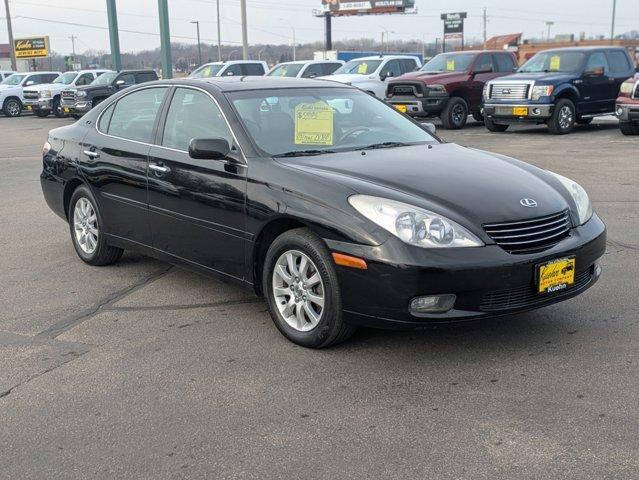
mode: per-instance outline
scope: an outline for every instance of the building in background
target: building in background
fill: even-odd
[[[10,45],[8,44],[0,44],[0,70],[11,70],[11,66]]]

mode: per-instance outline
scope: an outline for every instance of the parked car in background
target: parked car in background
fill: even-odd
[[[200,67],[191,73],[187,78],[205,78],[227,76],[264,76],[268,71],[268,67],[267,63],[263,61],[241,60],[225,61],[208,63]]]
[[[512,52],[502,51],[465,51],[439,54],[417,71],[408,73],[390,81],[387,88],[386,100],[402,112],[414,117],[440,117],[443,127],[449,129],[463,128],[470,113],[478,121],[483,121],[480,111],[482,103],[482,93],[486,82],[513,73],[517,66],[517,58]]]
[[[625,135],[639,135],[639,73],[633,77],[624,82],[621,87],[619,96],[616,103],[616,114],[619,119],[620,130]]]
[[[0,69],[0,82],[2,81],[11,75],[12,75],[17,72],[11,71],[1,71]]]
[[[63,90],[61,94],[61,106],[64,114],[68,114],[78,118],[115,93],[128,87],[150,81],[158,80],[158,74],[153,70],[124,70],[119,72],[109,71],[99,76],[89,85]]]
[[[32,111],[39,117],[46,117],[52,112],[56,117],[61,118],[65,116],[61,103],[61,97],[62,91],[71,87],[79,87],[89,85],[99,76],[108,70],[84,70],[80,71],[72,71],[63,73],[51,83],[25,88],[23,95],[24,98],[23,103],[25,110]]]
[[[22,113],[23,107],[23,88],[53,82],[62,72],[33,72],[31,73],[16,73],[5,78],[0,84],[0,105],[5,116],[12,117],[17,117]]]
[[[339,68],[344,65],[345,62],[338,60],[308,60],[304,61],[296,61],[281,63],[277,65],[266,74],[269,76],[291,77],[298,78],[314,78],[333,74]]]
[[[516,74],[489,82],[484,91],[484,114],[486,127],[492,132],[504,132],[512,123],[524,123],[547,124],[549,131],[555,134],[566,134],[571,132],[576,124],[588,125],[596,116],[615,114],[615,102],[623,82],[635,72],[634,64],[627,50],[621,47],[571,47],[540,52],[523,65]]]
[[[338,69],[332,75],[322,78],[334,81],[357,87],[382,99],[385,98],[388,79],[398,77],[404,74],[415,70],[421,67],[421,62],[417,57],[401,55],[380,55],[358,58],[350,61]]]

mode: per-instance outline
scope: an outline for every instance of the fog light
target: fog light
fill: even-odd
[[[415,297],[410,303],[410,310],[412,314],[429,313],[443,313],[452,309],[456,299],[456,295],[452,294],[446,294],[444,295]]]
[[[534,108],[533,110],[533,114],[535,115],[539,115],[541,114],[541,110],[538,108]]]
[[[618,116],[621,116],[623,113],[623,108],[621,107],[617,107],[616,112]]]

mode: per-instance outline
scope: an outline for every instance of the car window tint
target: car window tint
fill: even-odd
[[[108,134],[128,139],[148,143],[152,141],[153,128],[156,117],[167,90],[166,86],[139,90],[123,97],[118,101],[113,112],[108,130]]]
[[[243,75],[258,76],[264,75],[265,72],[263,67],[262,64],[253,63],[251,64],[245,64],[241,65],[241,70],[243,71]]]
[[[595,52],[590,55],[585,68],[585,71],[590,71],[598,69],[603,69],[605,73],[609,71],[609,67],[604,52]]]
[[[131,73],[126,73],[128,74],[123,74],[118,77],[116,81],[120,81],[120,80],[124,81],[124,85],[129,86],[131,86],[135,84],[135,76]]]
[[[323,71],[322,64],[310,64],[303,73],[302,76],[304,78],[312,78],[323,75]]]
[[[402,69],[402,73],[406,73],[414,71],[417,66],[416,62],[414,60],[410,59],[403,59],[399,61]]]
[[[384,72],[389,76],[395,77],[400,76],[402,72],[401,69],[400,64],[398,60],[389,60],[382,68],[382,72]]]
[[[486,54],[481,54],[477,60],[474,65],[474,71],[493,71],[493,64],[492,55]]]
[[[222,76],[227,76],[242,75],[241,64],[235,64],[228,66],[228,67],[222,74]]]
[[[100,118],[98,125],[98,129],[100,132],[107,133],[109,129],[109,124],[114,110],[115,104],[112,104],[106,109]]]
[[[507,54],[496,54],[494,57],[498,72],[512,72],[515,68],[515,64],[511,56]]]
[[[142,72],[144,73],[140,73],[136,74],[137,83],[141,83],[158,80],[158,78],[156,74],[149,72]]]
[[[608,51],[607,53],[610,69],[612,73],[623,73],[631,71],[631,66],[625,53],[621,51]]]
[[[190,141],[195,138],[209,139],[214,138],[225,138],[232,146],[233,138],[231,133],[220,110],[210,96],[200,91],[184,88],[177,88],[171,102],[165,124],[162,143],[163,146],[180,150],[187,151]]]
[[[342,66],[340,63],[325,63],[323,64],[322,65],[322,74],[324,75],[328,75],[333,74],[336,70]]]

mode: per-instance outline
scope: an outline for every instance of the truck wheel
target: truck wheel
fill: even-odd
[[[552,134],[563,135],[570,133],[574,128],[576,120],[576,113],[574,103],[568,99],[560,99],[557,103],[552,116],[548,121],[548,129]]]
[[[452,97],[447,104],[440,116],[444,129],[460,129],[465,126],[469,113],[467,104],[463,98],[457,97]]]
[[[61,105],[60,98],[54,98],[52,106],[52,110],[54,114],[57,118],[64,118],[68,115],[65,114]]]
[[[486,116],[484,119],[484,124],[489,131],[492,132],[504,132],[509,128],[509,124],[499,124],[495,123],[490,119]]]
[[[14,98],[10,98],[4,102],[3,108],[2,110],[4,114],[8,117],[17,117],[21,115],[22,109],[22,105],[20,101]]]
[[[630,122],[620,122],[620,129],[622,134],[625,135],[639,135],[639,124]]]
[[[484,116],[479,112],[474,112],[472,115],[474,120],[477,122],[482,123],[484,123]]]

